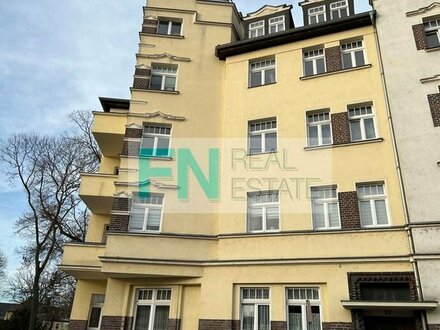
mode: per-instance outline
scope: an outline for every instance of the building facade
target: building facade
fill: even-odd
[[[421,280],[423,297],[427,299],[437,299],[440,295],[440,247],[439,243],[440,223],[440,211],[438,207],[440,192],[440,116],[440,2],[425,0],[400,1],[396,9],[395,1],[375,0],[371,3],[377,11],[377,30],[381,46],[383,64],[400,161],[403,180],[408,207],[408,216],[414,244],[414,261],[417,265]],[[427,313],[428,324],[436,324],[440,327],[440,314],[438,310]],[[390,26],[399,25],[398,31]]]
[[[425,310],[435,309],[438,302],[422,299],[417,270],[412,262],[399,174],[374,24],[375,12],[355,14],[352,1],[306,1],[301,4],[308,23],[295,29],[290,6],[266,6],[243,17],[232,2],[216,0],[149,0],[146,6],[130,100],[101,98],[104,112],[95,112],[93,132],[103,154],[100,173],[82,175],[80,194],[92,214],[85,244],[66,244],[61,268],[78,279],[69,329],[156,329],[206,330],[211,329],[270,330],[285,329],[372,329],[396,327],[415,330],[426,327]]]

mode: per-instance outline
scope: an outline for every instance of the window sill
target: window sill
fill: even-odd
[[[378,138],[374,139],[359,141],[341,144],[334,144],[321,146],[305,147],[304,148],[305,151],[310,151],[314,150],[327,149],[341,147],[356,145],[360,145],[372,143],[377,143],[382,142],[385,140],[382,138]]]
[[[149,36],[165,38],[179,39],[183,39],[186,38],[182,35],[172,35],[160,34],[150,33],[140,32],[140,35],[145,36]]]
[[[248,86],[248,89],[252,89],[265,86],[273,85],[277,83],[278,82],[272,82],[274,83],[270,83],[261,85],[252,86]]]
[[[252,153],[247,153],[247,155],[245,156],[249,157],[262,155],[273,154],[278,153],[278,151],[267,151],[269,152],[254,153],[250,154]]]
[[[353,71],[365,69],[373,67],[372,66],[372,64],[366,64],[368,65],[359,66],[347,69],[343,69],[338,71],[329,72],[325,72],[325,73],[308,76],[304,76],[299,78],[301,80],[307,80],[335,74],[343,73]]]
[[[436,47],[426,48],[425,51],[428,52],[440,51],[440,46]]]
[[[168,94],[177,95],[181,93],[178,91],[172,91],[160,90],[142,89],[130,88],[131,91],[144,92],[155,93]]]

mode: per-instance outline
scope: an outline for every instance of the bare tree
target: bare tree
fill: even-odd
[[[100,158],[100,154],[91,134],[91,117],[79,112],[75,112],[69,117],[77,126],[77,131],[64,133],[57,136],[45,136],[27,133],[15,134],[0,142],[0,160],[6,167],[6,174],[11,182],[18,182],[23,188],[27,203],[27,211],[16,221],[16,230],[19,235],[27,240],[28,244],[23,250],[23,266],[30,266],[30,273],[25,275],[26,284],[32,278],[32,290],[28,291],[31,312],[29,326],[29,330],[35,329],[39,303],[42,297],[42,291],[48,271],[61,254],[63,244],[67,241],[84,241],[88,220],[88,212],[78,196],[80,178],[80,174],[84,172],[93,172],[97,170]],[[20,293],[24,299],[25,294]]]
[[[0,249],[0,288],[1,290],[3,286],[5,281],[6,273],[7,261],[6,257],[2,251]]]

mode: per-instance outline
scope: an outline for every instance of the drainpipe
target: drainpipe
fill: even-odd
[[[405,229],[407,233],[410,252],[410,261],[412,265],[416,282],[417,293],[420,301],[424,301],[417,261],[414,257],[416,252],[409,214],[406,194],[401,170],[399,154],[397,144],[391,110],[390,99],[389,97],[384,69],[382,55],[379,38],[376,25],[375,12],[371,10],[370,15],[371,21],[374,29],[374,33],[377,50],[383,90],[385,97],[388,120],[392,141],[394,156],[396,164],[396,169],[398,174],[399,186],[403,205],[405,224],[406,224]],[[428,330],[426,313],[422,312],[421,314],[423,329]]]

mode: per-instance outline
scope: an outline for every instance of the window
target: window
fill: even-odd
[[[307,114],[308,139],[308,146],[311,147],[316,146],[327,145],[332,144],[332,140],[331,121],[329,112],[322,112],[318,113]]]
[[[163,194],[143,193],[138,193],[133,196],[132,202],[129,225],[129,231],[149,231],[156,232],[160,231],[161,225],[162,212],[163,204]]]
[[[424,22],[424,24],[426,35],[428,46],[428,48],[440,47],[440,18],[436,18],[438,19],[434,19]]]
[[[165,20],[160,19],[158,25],[157,34],[168,35],[181,35],[181,32],[182,22],[175,21]]]
[[[249,38],[253,38],[257,37],[262,36],[265,34],[264,30],[265,24],[263,19],[262,21],[254,22],[249,24]]]
[[[249,133],[249,154],[255,154],[269,152],[273,152],[277,151],[277,122],[275,118],[271,118],[273,119],[268,119],[250,122],[248,127]]]
[[[358,106],[349,108],[348,113],[349,111],[350,132],[352,141],[358,141],[372,139],[376,139],[376,132],[375,127],[373,110],[371,105],[366,105],[362,106]]]
[[[144,124],[143,132],[141,144],[140,155],[144,156],[165,157],[170,157],[170,149],[171,129],[171,125],[151,124]]]
[[[251,232],[276,231],[279,230],[279,191],[265,191],[267,192],[248,193],[248,231]]]
[[[290,330],[300,330],[304,329],[313,330],[321,330],[321,312],[319,292],[318,288],[287,288],[288,328]]]
[[[275,77],[276,75],[276,63],[275,58],[271,58],[264,60],[254,61],[250,63],[250,71],[249,86],[252,87],[264,85],[273,83],[277,82]]]
[[[324,22],[326,19],[326,15],[325,6],[321,6],[317,7],[311,8],[308,10],[309,18],[309,24],[314,24]]]
[[[365,65],[365,57],[364,53],[363,40],[346,43],[341,45],[342,58],[343,64],[344,69]]]
[[[241,330],[270,330],[270,300],[269,295],[270,291],[269,288],[242,288],[241,291]]]
[[[270,18],[269,21],[269,33],[273,33],[280,32],[285,30],[285,18],[284,16],[280,16],[278,17]]]
[[[361,220],[362,227],[383,226],[388,225],[388,214],[386,202],[386,197],[383,183],[378,183],[376,184],[361,184],[357,186],[357,193],[359,201],[360,214]]]
[[[314,229],[336,229],[340,228],[340,222],[338,202],[337,190],[335,186],[328,186],[326,187],[315,187],[311,188],[312,206],[312,211],[313,225]]]
[[[335,2],[330,4],[331,16],[333,20],[336,19],[337,19],[349,16],[348,15],[348,10],[347,1],[345,1],[347,0],[341,1]]]
[[[102,314],[102,310],[105,298],[105,296],[100,294],[92,294],[90,310],[89,314],[88,329],[89,330],[95,330],[100,329]]]
[[[134,330],[168,330],[168,323],[171,298],[171,289],[142,289],[137,291],[137,298],[135,304],[135,318]]]
[[[152,69],[150,87],[151,90],[155,90],[174,91],[176,90],[177,70],[177,66],[169,65],[153,65]]]
[[[303,54],[304,60],[304,72],[305,76],[309,76],[324,73],[326,72],[325,61],[324,49],[320,48],[322,49],[318,49],[307,51],[306,50]]]

